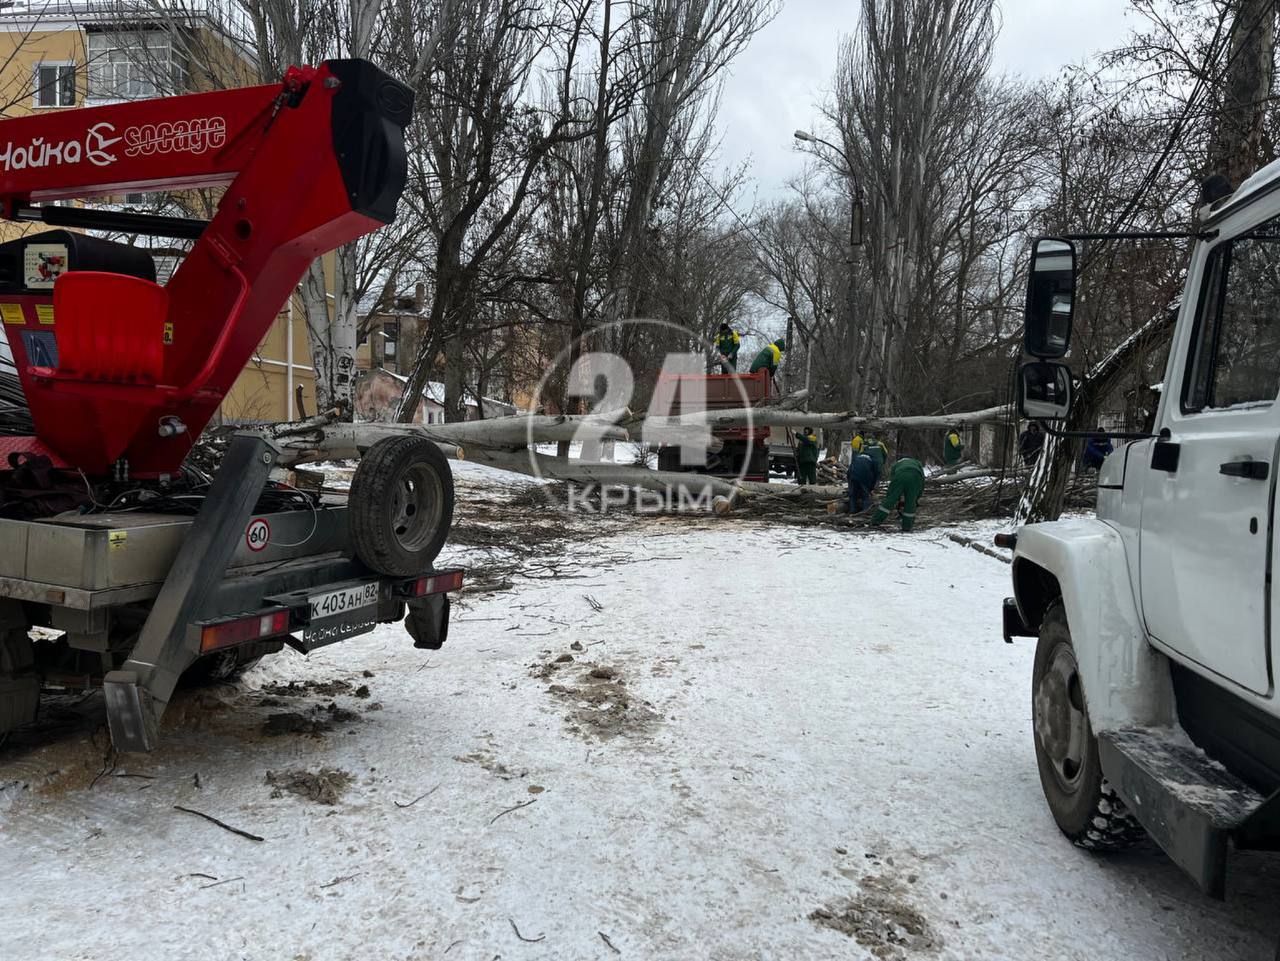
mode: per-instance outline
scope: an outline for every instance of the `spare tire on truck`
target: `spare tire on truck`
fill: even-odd
[[[422,437],[408,435],[380,440],[361,457],[351,484],[348,499],[348,515],[352,543],[357,558],[372,570],[384,575],[409,577],[428,571],[445,544],[451,528],[454,505],[454,484],[447,460],[436,444]]]

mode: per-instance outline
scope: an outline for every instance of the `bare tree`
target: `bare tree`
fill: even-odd
[[[897,379],[904,357],[911,294],[923,277],[947,170],[961,147],[966,121],[974,109],[988,68],[994,36],[993,0],[863,0],[859,33],[843,42],[837,74],[836,98],[828,117],[836,125],[859,186],[866,194],[870,227],[866,255],[869,274],[864,323],[857,325],[850,366],[851,393],[856,404],[888,409],[896,406]]]
[[[467,334],[474,315],[479,277],[508,239],[507,232],[525,225],[542,198],[534,194],[535,176],[554,147],[591,136],[594,112],[576,97],[573,82],[590,23],[594,0],[556,0],[546,8],[517,0],[457,0],[440,34],[440,56],[422,74],[417,115],[412,131],[416,157],[410,171],[410,191],[426,213],[437,247],[432,272],[434,282],[426,330],[397,416],[404,422],[412,419],[439,352],[444,353],[446,418],[461,419]],[[531,97],[533,80],[543,74],[555,93],[548,107]]]
[[[316,387],[316,405],[319,410],[339,408],[352,416],[359,305],[376,288],[408,260],[419,231],[413,223],[385,230],[336,249],[327,272],[324,258],[312,262],[298,290],[305,314]],[[375,48],[380,21],[392,19],[381,16],[383,0],[245,0],[254,28],[254,46],[263,80],[278,78],[287,66],[332,57],[368,58]],[[413,14],[429,20],[433,7],[418,7]],[[393,13],[405,13],[399,6]]]

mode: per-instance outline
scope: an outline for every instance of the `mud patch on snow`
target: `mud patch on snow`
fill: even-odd
[[[546,680],[560,672],[564,680],[548,685],[547,691],[570,708],[568,718],[571,732],[604,739],[641,733],[662,718],[650,703],[632,694],[619,670],[612,666],[589,663],[563,663],[555,666],[576,669],[576,677],[572,679],[564,672],[536,671],[534,675]],[[553,666],[553,662],[542,667]]]
[[[941,941],[925,917],[914,907],[902,886],[887,877],[867,876],[861,880],[861,890],[855,896],[830,903],[812,912],[808,917],[814,922],[852,938],[875,957],[884,961],[906,961],[923,953],[934,953],[941,947]]]
[[[39,719],[0,738],[0,809],[8,808],[19,796],[29,793],[46,799],[92,788],[103,790],[111,784],[138,783],[122,781],[113,782],[111,778],[131,778],[154,769],[158,764],[184,756],[185,745],[163,742],[157,754],[120,756],[113,749],[100,693],[86,695],[47,695]],[[194,703],[191,692],[178,692],[173,704],[190,706]]]
[[[314,707],[305,712],[281,712],[270,714],[262,725],[261,733],[267,736],[278,736],[292,734],[301,734],[319,736],[332,731],[336,725],[356,721],[361,718],[356,712],[340,707],[334,701],[323,707]]]
[[[261,694],[278,697],[301,697],[315,695],[326,697],[333,697],[344,694],[352,694],[358,696],[356,688],[350,683],[340,678],[323,681],[306,680],[302,681],[292,681],[286,684],[274,683],[265,684],[259,690]]]
[[[9,803],[21,792],[32,790],[47,797],[59,797],[71,791],[85,790],[97,779],[110,772],[112,764],[112,752],[107,728],[103,725],[91,733],[78,735],[35,747],[30,753],[20,754],[0,765],[0,798],[8,799]]]
[[[322,768],[317,771],[296,770],[277,773],[268,771],[264,782],[273,788],[270,797],[275,798],[283,797],[286,792],[320,804],[335,805],[354,781],[354,776],[343,770],[331,768]]]
[[[516,780],[524,777],[529,773],[525,770],[517,771],[510,770],[504,763],[498,761],[488,750],[480,750],[467,755],[454,756],[453,760],[462,763],[473,763],[503,780]]]

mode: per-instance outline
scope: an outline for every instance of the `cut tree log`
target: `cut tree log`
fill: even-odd
[[[298,432],[276,439],[282,450],[276,464],[280,466],[291,466],[322,461],[357,459],[378,441],[388,437],[401,436],[407,433],[423,436],[435,441],[448,458],[460,457],[461,449],[458,445],[445,442],[431,433],[421,425],[405,424],[361,424],[337,423],[319,426],[305,432]]]

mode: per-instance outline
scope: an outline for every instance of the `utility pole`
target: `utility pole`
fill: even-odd
[[[856,303],[856,289],[855,270],[859,248],[863,242],[863,230],[864,210],[862,189],[856,178],[853,164],[847,153],[837,145],[803,130],[795,130],[794,135],[795,139],[802,142],[820,144],[835,152],[844,162],[844,171],[848,179],[850,194],[850,219],[849,256],[847,261],[848,275],[846,289],[846,308],[851,330],[857,331],[859,335],[853,338],[851,348],[850,403],[856,399],[856,386],[859,375],[858,360],[861,344],[861,330],[855,325]]]

